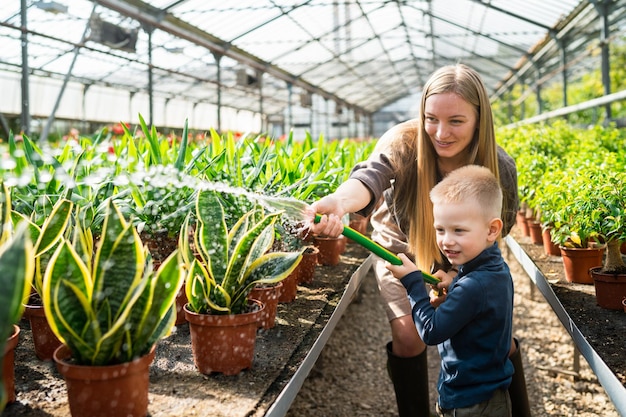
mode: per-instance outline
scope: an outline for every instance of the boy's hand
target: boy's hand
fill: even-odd
[[[398,256],[402,262],[402,265],[394,265],[388,262],[384,266],[392,273],[395,278],[400,279],[412,272],[419,270],[416,265],[404,254],[401,252]]]
[[[444,302],[446,298],[447,294],[447,290],[453,279],[456,275],[458,271],[451,271],[447,273],[442,270],[439,270],[432,274],[442,280],[436,286],[432,285],[430,293],[430,302],[432,306],[436,308]]]

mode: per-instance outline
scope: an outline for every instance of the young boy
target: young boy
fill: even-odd
[[[432,305],[420,271],[404,254],[400,254],[403,264],[386,266],[406,288],[411,302],[413,318],[420,336],[427,345],[437,345],[442,360],[438,386],[439,397],[437,406],[438,416],[484,416],[503,417],[511,415],[510,399],[507,390],[512,378],[513,366],[508,357],[512,333],[513,285],[509,269],[502,257],[497,243],[503,224],[501,217],[502,191],[498,182],[489,169],[474,165],[468,165],[451,172],[431,190],[430,197],[433,203],[434,225],[440,250],[459,272],[449,286],[446,301],[435,309]]]

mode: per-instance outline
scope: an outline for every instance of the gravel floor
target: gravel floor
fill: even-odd
[[[308,377],[288,413],[287,417],[321,417],[392,416],[397,415],[393,389],[386,372],[386,358],[384,347],[390,337],[390,333],[374,277],[371,271],[364,281],[358,296],[352,303],[332,334],[315,367]],[[514,334],[521,340],[526,379],[533,416],[592,416],[615,417],[619,415],[585,360],[581,355],[579,377],[573,377],[574,361],[574,345],[555,314],[512,255],[508,257],[505,249],[505,256],[512,271],[516,290],[515,301]],[[436,348],[429,346],[429,357],[432,410],[436,399],[436,382],[439,360]]]

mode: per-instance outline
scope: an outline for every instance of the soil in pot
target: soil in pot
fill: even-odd
[[[626,297],[626,274],[604,273],[601,271],[603,267],[595,267],[590,269],[590,273],[594,283],[596,295],[596,300],[598,305],[603,308],[615,310],[620,310],[624,307],[622,302]]]
[[[14,352],[19,340],[20,328],[16,325],[14,325],[14,330],[12,335],[8,339],[4,349],[2,360],[2,370],[1,377],[2,375],[3,388],[5,391],[5,396],[7,399],[7,405],[16,401],[14,368]]]
[[[105,366],[95,366],[77,365],[72,361],[70,348],[62,344],[55,352],[53,356],[58,371],[65,379],[70,412],[73,417],[107,417],[114,416],[143,417],[147,416],[149,380],[149,368],[155,357],[155,347],[146,355],[127,363]]]
[[[257,328],[264,307],[260,301],[251,300],[250,312],[233,315],[201,314],[195,313],[184,307],[185,315],[189,324],[193,359],[198,371],[207,375],[217,371],[227,375],[235,375],[246,369],[251,368],[253,362]]]

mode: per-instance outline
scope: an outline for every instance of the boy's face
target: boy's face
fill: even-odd
[[[500,221],[496,219],[489,220],[485,216],[484,211],[475,200],[469,202],[437,204],[433,205],[434,225],[436,230],[437,242],[439,248],[453,265],[462,265],[473,259],[493,244],[500,230],[495,231],[493,221]]]

